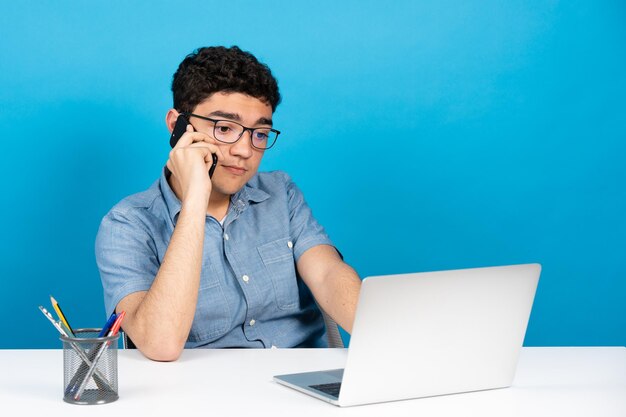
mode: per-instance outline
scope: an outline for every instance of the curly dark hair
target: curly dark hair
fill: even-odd
[[[215,92],[233,92],[242,93],[259,99],[271,105],[273,112],[281,101],[277,83],[268,66],[258,61],[256,57],[236,46],[228,48],[221,46],[205,47],[197,49],[182,61],[172,79],[173,104],[174,108],[181,112],[190,112],[200,103]]]

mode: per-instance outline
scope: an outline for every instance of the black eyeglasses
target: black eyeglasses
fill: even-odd
[[[271,148],[275,144],[280,131],[270,128],[252,128],[246,127],[236,122],[228,120],[222,120],[214,119],[190,113],[182,113],[188,117],[194,117],[212,122],[214,123],[213,132],[213,137],[217,140],[224,143],[232,144],[236,142],[241,138],[245,131],[250,131],[251,144],[255,149],[264,150]]]

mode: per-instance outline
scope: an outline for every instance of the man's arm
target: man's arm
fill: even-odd
[[[174,361],[180,356],[192,325],[196,308],[202,263],[205,224],[208,203],[212,186],[207,173],[212,160],[211,153],[216,153],[223,158],[220,150],[207,139],[207,135],[193,131],[188,127],[187,131],[181,138],[175,148],[171,151],[167,166],[172,173],[172,186],[176,189],[182,205],[176,225],[166,252],[157,274],[149,290],[130,294],[122,299],[116,307],[116,311],[127,311],[123,327],[125,331],[140,351],[150,359],[162,361]]]
[[[356,272],[342,260],[335,249],[328,245],[317,245],[304,252],[297,262],[297,268],[300,275],[313,294],[320,307],[347,332],[351,333],[354,320],[361,282]]]
[[[183,207],[169,245],[159,270],[149,291],[135,292],[123,298],[116,307],[116,312],[127,311],[123,327],[126,332],[140,351],[150,359],[162,361],[172,361],[177,359],[182,351],[192,325],[196,307],[202,259],[202,252],[206,208]]]

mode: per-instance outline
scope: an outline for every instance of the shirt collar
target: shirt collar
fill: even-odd
[[[271,196],[264,191],[252,185],[248,181],[241,190],[231,196],[231,207],[229,210],[229,214],[232,210],[236,214],[234,218],[231,218],[231,221],[244,211],[250,203],[258,203],[267,199]]]
[[[251,185],[249,181],[238,192],[231,196],[231,203],[234,209],[238,212],[241,213],[250,202],[257,203],[264,201],[270,197],[268,193],[255,186]],[[174,225],[176,224],[177,218],[181,210],[182,206],[180,201],[171,188],[167,180],[166,169],[164,168],[159,181],[160,189],[166,203],[169,216]]]
[[[245,186],[231,197],[231,202],[241,201],[245,202],[249,202],[258,203],[268,199],[270,195],[256,186],[252,186],[249,182],[244,185]]]

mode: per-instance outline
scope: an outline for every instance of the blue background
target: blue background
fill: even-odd
[[[142,2],[4,2],[0,16],[0,130],[2,137],[2,200],[0,348],[59,348],[61,342],[37,309],[52,293],[60,302],[74,327],[101,325],[105,319],[101,286],[92,247],[101,217],[123,196],[146,189],[158,176],[168,154],[168,135],[163,117],[171,105],[170,78],[183,57],[197,47],[212,44],[239,45],[270,65],[278,80],[284,98],[275,115],[275,126],[283,132],[276,147],[267,153],[261,169],[288,171],[302,188],[310,205],[346,258],[362,276],[540,261],[544,267],[525,343],[529,345],[626,345],[626,163],[626,4],[622,1],[430,1],[373,1],[261,2]]]

